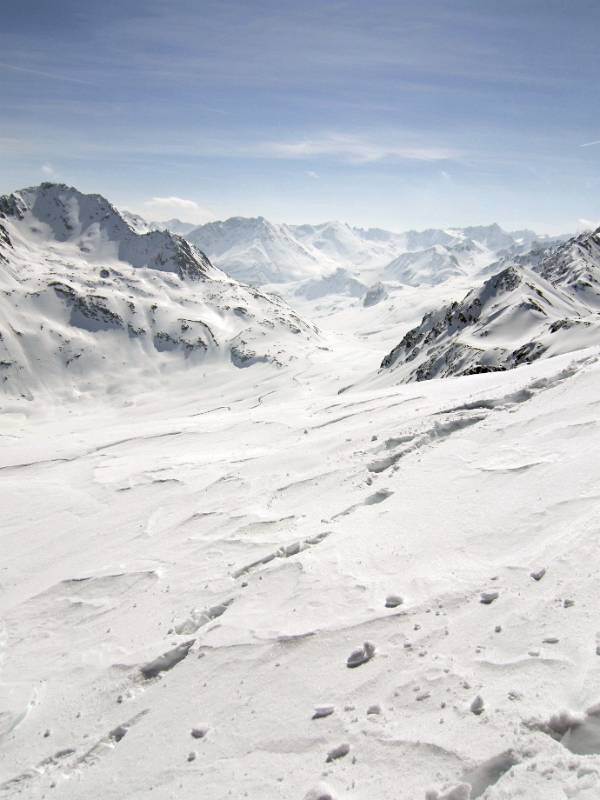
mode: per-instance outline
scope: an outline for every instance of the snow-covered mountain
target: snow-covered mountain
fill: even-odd
[[[161,230],[167,230],[177,235],[186,236],[191,231],[197,227],[196,224],[184,222],[177,218],[173,218],[165,221],[156,221],[149,223],[150,227]]]
[[[344,267],[359,269],[365,267],[377,267],[383,265],[393,258],[400,249],[404,249],[404,236],[390,231],[362,229],[337,221],[332,221],[321,224],[289,226],[293,233],[304,245],[332,262]]]
[[[423,250],[404,253],[400,255],[386,266],[383,272],[383,277],[388,280],[396,280],[401,283],[413,286],[424,284],[432,285],[443,282],[452,277],[466,274],[458,258],[447,245],[436,244]]]
[[[268,283],[286,282],[304,278],[321,276],[324,267],[332,271],[336,263],[300,241],[290,226],[272,223],[262,217],[252,218],[234,217],[224,221],[211,222],[196,228],[186,234],[186,238],[207,253],[211,259],[229,275],[241,281],[256,285]]]
[[[600,230],[576,237],[550,250],[538,250],[529,255],[505,260],[501,271],[491,277],[479,288],[471,290],[461,302],[454,302],[426,315],[419,326],[409,331],[402,340],[383,360],[381,368],[398,370],[403,378],[408,381],[509,369],[537,359],[574,351],[600,342]]]
[[[201,225],[186,233],[186,238],[201,248],[213,262],[231,276],[254,285],[316,279],[332,274],[338,268],[352,271],[357,279],[367,281],[393,279],[413,285],[420,283],[438,283],[452,276],[483,268],[493,262],[505,251],[522,252],[530,248],[537,238],[532,231],[505,232],[498,224],[460,228],[434,229],[396,233],[375,228],[363,229],[336,221],[313,225],[290,225],[273,223],[261,217],[251,219],[235,217],[224,221]]]
[[[214,267],[203,253],[181,237],[164,231],[139,232],[141,223],[124,217],[100,195],[85,195],[70,187],[48,183],[0,197],[0,386],[6,391],[27,396],[47,388],[83,392],[124,385],[136,377],[142,381],[169,371],[225,359],[243,367],[258,362],[284,363],[315,336],[315,330],[278,298],[236,282]]]
[[[357,298],[363,297],[367,291],[367,286],[354,278],[350,272],[339,267],[334,273],[320,278],[303,281],[295,291],[295,295],[303,297],[309,300],[316,300],[329,295],[347,296]]]
[[[0,198],[0,554],[0,797],[4,800],[233,800],[367,800],[402,797],[417,800],[596,800],[600,795],[597,548],[600,349],[600,231],[526,253],[524,240],[497,252],[492,238],[422,239],[422,251],[501,255],[490,277],[462,301],[432,312],[403,340],[387,367],[372,374],[377,362],[425,312],[472,286],[477,264],[439,284],[424,263],[403,265],[426,284],[362,283],[351,270],[339,266],[278,288],[324,326],[319,333],[277,297],[227,278],[191,243],[114,209],[106,200],[65,186],[45,185]],[[410,383],[414,378],[466,373],[461,379]],[[263,360],[292,366],[239,368]]]

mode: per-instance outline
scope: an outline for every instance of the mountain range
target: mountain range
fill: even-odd
[[[43,184],[0,197],[0,605],[0,796],[5,800],[281,799],[356,800],[403,797],[418,800],[595,800],[600,794],[597,571],[600,342],[600,230],[557,243],[536,241],[490,228],[408,234],[395,255],[392,234],[327,226],[302,232],[260,224],[275,237],[270,254],[304,247],[315,272],[290,282],[289,264],[281,262],[278,284],[252,287],[226,274],[191,240],[116,209],[107,199],[60,184]]]
[[[256,285],[314,279],[331,275],[339,268],[352,270],[354,277],[369,283],[381,279],[394,280],[412,285],[425,282],[434,283],[484,267],[506,252],[522,252],[541,240],[533,231],[525,230],[508,233],[497,224],[462,228],[434,229],[396,233],[379,229],[362,229],[337,221],[314,225],[292,225],[273,223],[262,217],[252,218],[234,217],[223,221],[206,223],[184,233],[187,239],[205,252],[218,267],[239,280]]]
[[[116,208],[100,195],[87,195],[62,184],[47,183],[0,197],[0,382],[8,393],[29,397],[48,390],[82,394],[110,388],[113,372],[132,381],[159,381],[170,372],[229,363],[239,368],[262,362],[280,366],[324,347],[319,330],[309,319],[313,305],[326,296],[351,303],[374,324],[387,325],[386,336],[392,335],[390,309],[402,301],[402,288],[432,289],[457,276],[472,287],[462,301],[435,305],[447,293],[432,293],[428,311],[419,325],[411,327],[380,364],[402,382],[502,370],[538,359],[582,349],[594,343],[599,336],[600,282],[599,232],[583,234],[560,244],[537,241],[530,231],[507,234],[498,225],[394,234],[379,230],[365,231],[338,223],[310,226],[273,225],[263,218],[252,220],[237,218],[196,228],[184,237]],[[267,280],[276,274],[282,283],[314,270],[314,276],[293,282],[285,297],[238,281],[217,267],[193,240],[224,261],[237,264],[236,274]],[[372,265],[386,260],[395,247],[422,247],[403,252],[373,274]],[[383,282],[364,283],[359,276],[382,275]],[[302,300],[302,315],[292,308],[296,299]],[[345,258],[349,268],[337,266]]]

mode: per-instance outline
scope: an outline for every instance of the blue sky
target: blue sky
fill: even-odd
[[[336,218],[360,225],[395,229],[499,222],[508,228],[531,227],[547,233],[573,230],[600,221],[600,4],[595,0],[502,0],[420,0],[302,0],[147,0],[23,0],[3,6],[0,30],[0,192],[9,191],[45,180],[57,180],[106,195],[112,202],[158,220],[175,215],[193,221],[237,215],[263,215],[276,221],[313,222]]]

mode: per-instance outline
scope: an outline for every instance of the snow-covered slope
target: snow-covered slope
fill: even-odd
[[[177,218],[173,218],[165,221],[156,221],[149,223],[150,227],[161,230],[167,230],[178,235],[185,236],[197,226],[192,223],[183,222]]]
[[[461,302],[454,302],[426,315],[419,326],[409,331],[402,340],[382,361],[382,368],[397,370],[404,380],[425,380],[431,378],[507,369],[541,358],[581,349],[600,342],[600,230],[574,238],[552,250],[533,253],[531,258],[521,257],[487,280],[480,288],[471,290]]]
[[[316,335],[314,327],[304,321],[280,299],[237,283],[213,267],[204,254],[183,239],[162,230],[140,234],[105,199],[97,195],[86,195],[63,185],[45,184],[0,198],[0,389],[27,396],[49,389],[67,393],[123,389],[131,380],[149,381],[167,372],[226,358],[239,367],[266,361],[279,365],[293,357]]]
[[[345,296],[358,298],[363,296],[367,292],[367,287],[359,281],[354,278],[350,272],[339,267],[335,272],[318,279],[313,279],[302,282],[295,292],[296,296],[301,296],[309,300],[316,300],[329,295]]]
[[[273,371],[258,385],[249,370],[207,375],[200,387],[190,373],[160,391],[131,394],[124,403],[84,404],[37,413],[22,402],[4,406],[0,421],[1,582],[0,795],[5,800],[149,800],[313,799],[510,800],[595,800],[600,795],[597,540],[600,428],[597,421],[599,365],[592,355],[574,365],[564,356],[508,372],[397,386],[392,373],[380,374],[377,385],[338,394],[340,353],[332,353],[317,373]]]
[[[323,256],[342,267],[352,267],[356,269],[367,267],[380,267],[392,259],[397,252],[404,248],[404,235],[381,230],[360,229],[338,221],[332,221],[323,224],[311,225],[289,226],[297,238],[306,246],[315,250]]]
[[[428,315],[392,368],[372,372],[377,362],[420,317],[471,285],[472,273],[417,287],[390,281],[352,297],[355,275],[327,270],[312,299],[294,292],[307,282],[277,286],[323,326],[318,334],[280,299],[226,278],[194,247],[166,232],[147,232],[138,219],[126,219],[104,201],[62,186],[45,186],[0,200],[0,348],[0,370],[6,370],[0,401],[0,794],[1,800],[296,800],[596,800],[600,795],[600,601],[598,597],[599,379],[600,233],[575,238],[558,249],[512,257],[464,301]],[[405,383],[437,347],[441,358],[460,345],[455,372],[477,372],[454,379]],[[430,242],[427,247],[455,248],[488,245],[465,236],[460,242]],[[532,341],[550,344],[539,359],[536,349],[514,349]]]
[[[335,263],[296,238],[290,226],[271,223],[262,217],[254,218],[234,217],[222,222],[213,222],[197,227],[186,235],[188,240],[201,248],[214,262],[231,276],[239,280],[256,285],[297,280],[302,278],[320,276],[324,267],[328,265],[330,272]]]
[[[432,285],[443,282],[453,277],[466,274],[456,253],[452,253],[452,249],[444,245],[437,244],[424,250],[403,253],[387,265],[383,273],[383,277],[388,280],[396,280],[404,284],[415,286],[425,284]]]

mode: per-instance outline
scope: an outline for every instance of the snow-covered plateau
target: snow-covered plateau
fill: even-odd
[[[302,244],[295,261],[266,263],[259,287],[237,282],[259,276],[245,256],[243,276],[221,272],[226,265],[188,231],[188,239],[118,211],[104,199],[62,185],[44,184],[0,198],[0,798],[71,800],[291,800],[596,800],[600,795],[600,599],[598,588],[600,513],[600,294],[600,232],[544,243],[528,233],[506,234],[496,226],[415,234],[359,233],[373,248],[361,256],[331,225],[286,227],[291,241]],[[228,233],[225,251],[246,252],[247,230]]]

